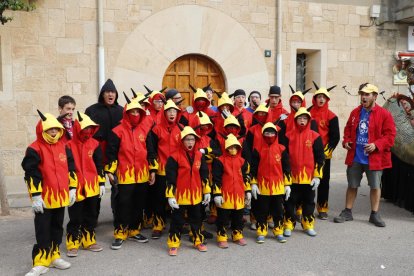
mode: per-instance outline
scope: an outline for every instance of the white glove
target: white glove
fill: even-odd
[[[252,184],[251,187],[251,191],[253,198],[257,200],[257,195],[260,195],[260,191],[257,185],[258,184]]]
[[[281,122],[282,121],[285,120],[288,116],[285,114],[281,114],[279,118]]]
[[[173,196],[172,198],[168,198],[168,203],[172,209],[179,209],[179,206],[175,198]]]
[[[76,201],[76,189],[70,189],[69,192],[69,207],[73,206],[73,205]]]
[[[251,192],[247,192],[245,196],[245,205],[248,206],[251,204],[251,200],[252,196]]]
[[[291,193],[291,188],[290,186],[286,186],[284,187],[285,191],[285,201],[288,201],[289,198]]]
[[[224,202],[223,197],[221,196],[217,196],[213,198],[215,199],[214,200],[215,204],[217,207],[221,207]]]
[[[186,109],[187,113],[192,114],[194,112],[194,108],[191,106],[187,106]]]
[[[102,198],[105,194],[105,186],[103,185],[98,187],[100,188],[99,192],[99,198]]]
[[[205,150],[202,148],[198,150],[203,154],[205,154]]]
[[[224,120],[225,117],[224,116],[225,114],[226,117],[230,117],[228,116],[232,115],[230,111],[226,110],[223,110],[221,116],[222,116]],[[224,113],[224,115],[222,114]]]
[[[36,195],[38,196],[32,196],[32,208],[35,213],[44,213],[44,210],[42,209],[46,208],[46,207],[41,195]]]
[[[313,178],[310,185],[312,186],[312,190],[316,190],[318,187],[320,183],[320,179],[316,177],[314,178]]]
[[[208,205],[211,199],[211,195],[208,193],[209,194],[204,194],[204,199],[202,203],[204,205]]]

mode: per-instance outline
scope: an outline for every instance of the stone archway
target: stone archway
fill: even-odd
[[[129,35],[120,51],[116,64],[113,77],[119,90],[127,90],[131,87],[143,89],[143,83],[153,89],[161,89],[163,77],[166,68],[179,57],[188,54],[200,54],[209,57],[217,62],[221,67],[223,71],[227,88],[230,92],[238,88],[242,88],[246,90],[267,90],[269,86],[269,76],[262,52],[254,38],[250,34],[241,24],[229,16],[215,9],[196,5],[179,5],[156,13],[145,20]]]

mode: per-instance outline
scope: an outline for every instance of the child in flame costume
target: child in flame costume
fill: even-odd
[[[105,194],[105,177],[102,162],[102,151],[98,141],[91,137],[98,131],[99,125],[92,121],[88,115],[78,112],[78,118],[74,123],[72,139],[68,142],[67,146],[71,149],[75,162],[76,174],[78,178],[77,197],[76,203],[72,206],[68,208],[68,212],[70,221],[67,225],[66,245],[68,257],[76,257],[80,246],[90,251],[98,252],[103,250],[102,246],[98,245],[95,238],[95,228],[97,224],[98,214],[97,210],[98,200]]]
[[[330,95],[329,91],[336,87],[336,85],[329,88],[321,87],[320,88],[314,83],[316,90],[312,99],[313,106],[310,111],[312,118],[317,122],[318,128],[318,132],[321,136],[324,148],[325,160],[323,171],[323,176],[317,192],[317,202],[318,218],[325,220],[328,218],[328,202],[329,192],[330,170],[332,154],[340,139],[340,134],[338,117],[329,108]]]
[[[262,137],[257,138],[263,140],[258,147],[253,149],[252,158],[252,178],[251,185],[253,200],[256,201],[254,210],[257,221],[256,225],[257,231],[257,243],[263,243],[268,232],[268,224],[267,219],[269,214],[272,216],[274,224],[272,231],[278,242],[284,243],[286,240],[283,236],[283,195],[286,194],[286,199],[290,197],[291,172],[288,152],[284,146],[278,143],[278,129],[273,123],[269,122],[262,127]]]
[[[206,113],[200,111],[197,112],[197,116],[190,124],[190,125],[200,137],[199,141],[196,145],[197,149],[203,154],[206,160],[210,174],[209,175],[209,180],[213,179],[212,178],[211,172],[213,160],[214,158],[219,156],[222,154],[217,140],[210,137],[211,133],[213,129],[213,125],[210,119]],[[209,209],[210,207],[210,215],[207,222],[211,224],[215,222],[217,217],[217,211],[214,202],[210,202]],[[208,239],[213,239],[213,234],[204,230],[204,222],[202,228],[203,235]],[[202,217],[204,221],[206,213],[204,208],[202,208]],[[215,220],[212,223],[211,220]]]
[[[189,85],[190,87],[193,91],[194,92],[193,96],[192,105],[187,107],[180,118],[179,117],[179,122],[186,126],[190,125],[191,122],[196,115],[198,111],[201,111],[205,113],[210,117],[212,118],[215,114],[213,110],[209,108],[210,104],[210,100],[208,99],[207,95],[201,88],[197,88],[197,89],[190,84]]]
[[[66,147],[62,138],[64,134],[64,128],[53,115],[48,113],[44,114],[37,110],[41,118],[36,127],[36,140],[27,148],[25,156],[22,162],[22,167],[25,172],[25,179],[35,215],[34,221],[36,238],[36,243],[33,247],[32,253],[33,267],[30,272],[25,275],[29,276],[38,275],[46,273],[50,267],[55,267],[59,269],[67,269],[72,265],[60,257],[59,245],[62,241],[63,229],[64,211],[66,206],[71,206],[75,203],[76,197],[77,177],[75,171],[75,166],[71,150]]]
[[[181,144],[179,149],[171,154],[167,161],[166,168],[166,173],[167,187],[165,195],[172,210],[171,215],[171,221],[168,239],[169,255],[173,256],[177,255],[177,252],[180,245],[182,228],[185,222],[184,215],[186,211],[188,216],[187,220],[190,226],[193,237],[193,245],[201,252],[207,251],[207,247],[204,243],[204,237],[201,231],[201,204],[205,205],[209,203],[211,198],[210,194],[211,190],[208,179],[209,175],[207,164],[201,152],[197,150],[195,144],[199,141],[199,137],[191,127],[187,126],[180,132]]]
[[[316,232],[314,229],[314,223],[315,219],[313,214],[315,206],[314,197],[315,199],[315,191],[319,185],[322,177],[322,173],[324,161],[324,153],[322,140],[319,134],[310,128],[311,115],[304,107],[300,107],[295,115],[295,128],[287,133],[288,145],[292,175],[292,184],[290,197],[285,205],[284,236],[289,237],[295,226],[295,213],[294,211],[296,204],[302,204],[302,217],[301,224],[306,233],[310,236],[316,236]]]
[[[155,185],[150,187],[149,198],[151,204],[150,208],[154,214],[152,233],[152,239],[159,239],[165,226],[166,214],[166,204],[167,204],[165,196],[166,184],[166,165],[168,157],[178,150],[181,146],[180,137],[180,129],[178,123],[178,119],[182,111],[176,106],[174,102],[170,99],[166,103],[157,123],[152,129],[151,134],[153,138],[154,149],[156,150],[157,159],[159,165],[156,178]]]
[[[108,152],[107,154],[109,163],[104,167],[110,181],[114,181],[115,172],[118,180],[118,187],[117,206],[115,214],[114,229],[114,241],[111,248],[115,250],[120,249],[124,241],[128,238],[135,241],[143,243],[149,240],[140,233],[143,221],[143,211],[148,189],[155,181],[155,173],[158,168],[155,152],[153,148],[152,139],[150,132],[150,125],[143,123],[146,113],[138,101],[129,99],[124,93],[127,103],[124,107],[124,112],[121,124],[116,127],[112,130],[112,135],[108,145]]]
[[[240,153],[241,149],[240,143],[233,134],[229,134],[225,140],[225,151],[222,156],[213,160],[213,189],[214,201],[217,207],[217,213],[218,215],[216,223],[217,227],[217,238],[218,246],[223,249],[228,247],[227,239],[228,239],[225,226],[229,223],[227,222],[231,216],[232,240],[239,245],[243,246],[247,244],[243,236],[243,214],[245,203],[249,205],[251,198],[250,187],[249,166],[248,162],[242,158]]]

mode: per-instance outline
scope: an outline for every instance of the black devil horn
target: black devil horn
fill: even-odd
[[[150,89],[145,85],[144,86],[146,90],[147,90],[149,94],[152,93],[152,90]]]
[[[291,90],[292,94],[296,93],[295,92],[295,91],[291,85],[289,83],[289,86]]]
[[[37,111],[39,115],[42,120],[42,121],[46,121],[48,119],[42,114],[44,113],[40,112],[37,108]]]
[[[313,88],[309,88],[301,93],[303,94],[304,95],[312,89]]]
[[[194,91],[192,92],[197,92],[197,89],[195,88],[190,84],[189,83],[190,88]]]
[[[133,94],[133,97],[136,98],[137,98],[137,95],[133,89],[134,88],[130,88]]]
[[[163,88],[159,91],[162,93],[166,88],[167,90],[167,86]]]
[[[224,134],[220,132],[219,135],[220,133],[220,137],[221,136],[226,140],[228,137]]]
[[[216,97],[221,98],[223,96],[216,91],[213,92],[218,96]]]
[[[335,85],[329,88],[327,88],[327,90],[328,92],[336,87],[338,85]]]
[[[141,104],[143,104],[146,99],[148,99],[148,96],[146,96],[138,102]]]
[[[200,110],[198,115],[200,118],[203,117],[202,112]]]
[[[184,101],[186,99],[184,98],[176,102],[176,105],[178,105]]]
[[[223,112],[224,110],[220,113],[223,115],[224,119],[227,119],[228,118],[226,114]]]
[[[77,114],[79,122],[83,121],[83,118],[81,116],[79,111],[77,111]]]
[[[184,128],[181,124],[177,122],[177,125],[179,128],[181,132]]]
[[[125,98],[127,103],[130,104],[131,102],[131,101],[127,96],[125,92],[123,92]]]
[[[314,85],[316,90],[319,90],[319,88],[317,84],[313,81],[312,81]]]

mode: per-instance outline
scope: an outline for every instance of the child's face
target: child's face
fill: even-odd
[[[306,126],[308,124],[309,118],[309,117],[305,114],[298,116],[296,119],[298,125],[304,127],[302,126]]]
[[[185,149],[188,149],[186,150],[191,151],[194,147],[196,140],[195,136],[193,135],[188,135],[184,137],[183,142]]]
[[[234,156],[236,155],[238,151],[238,147],[234,145],[231,146],[226,149],[230,155]]]
[[[238,107],[238,108],[242,108],[244,105],[246,100],[246,96],[242,95],[239,95],[235,97],[234,101],[234,105]]]
[[[271,108],[275,107],[279,102],[281,98],[281,96],[279,95],[269,95],[269,99],[270,105]]]
[[[128,114],[134,116],[139,116],[140,114],[138,109],[137,108],[133,108],[133,109],[127,111]]]
[[[292,98],[290,102],[290,104],[292,107],[293,108],[297,110],[298,108],[299,110],[299,106],[300,108],[302,103],[301,99],[295,96],[295,97]]]
[[[50,136],[54,138],[57,134],[58,134],[59,130],[58,128],[51,128],[45,131],[49,136]]]
[[[68,114],[64,117],[67,119],[71,119],[73,118],[73,114],[75,109],[75,105],[72,103],[68,103],[63,106],[64,107],[59,107],[59,111],[60,115]]]
[[[171,108],[165,111],[165,113],[166,117],[168,121],[168,122],[173,123],[176,121],[178,111],[176,109],[172,108]]]
[[[325,102],[326,103],[328,99],[324,94],[318,94],[316,97],[316,102],[318,107],[320,107],[324,106]]]

